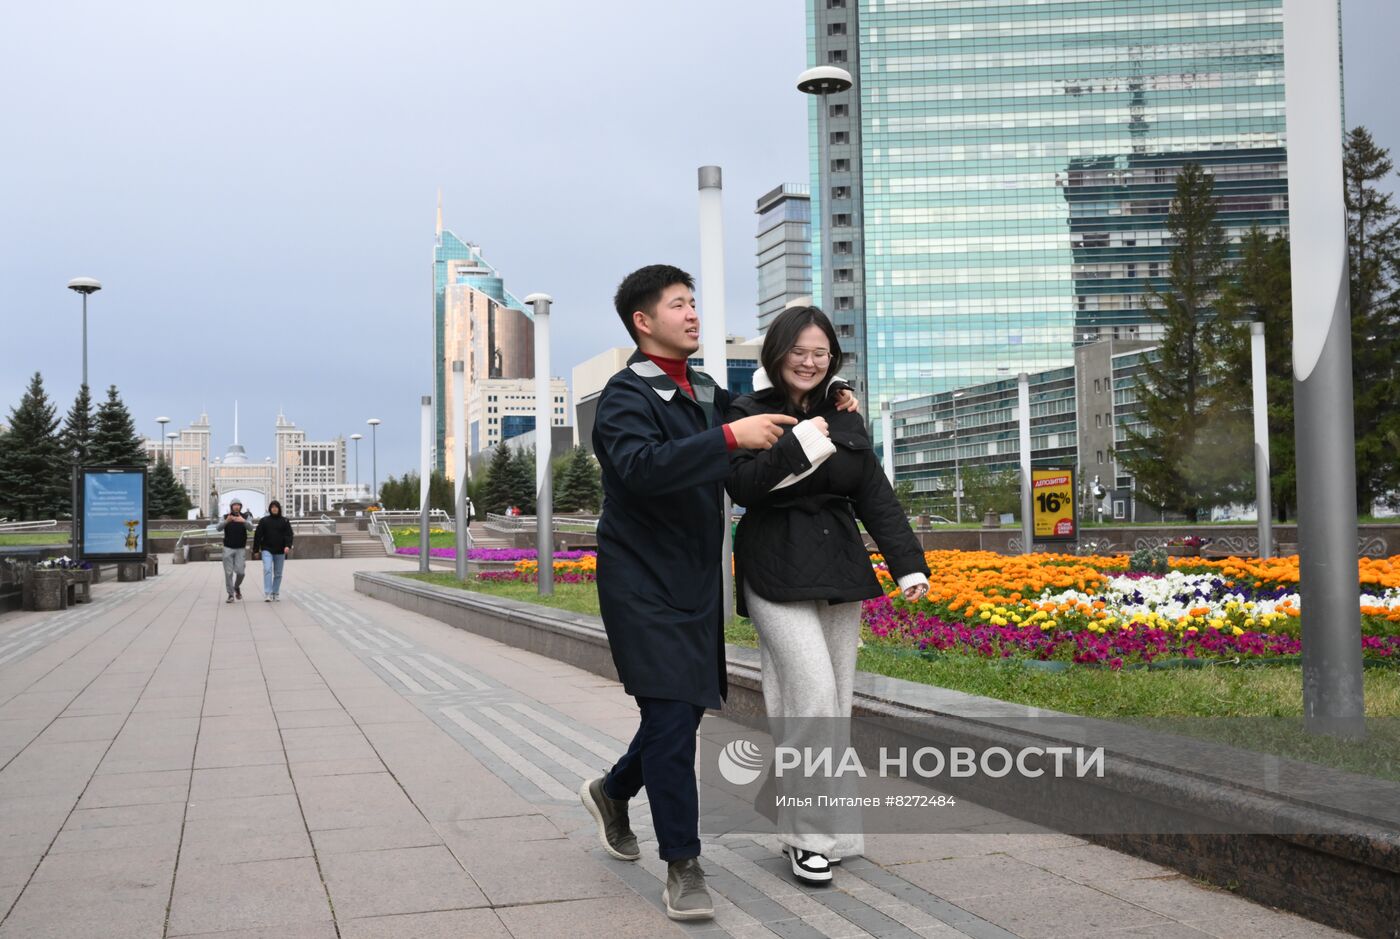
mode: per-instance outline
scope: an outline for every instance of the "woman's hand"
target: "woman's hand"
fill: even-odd
[[[904,598],[909,602],[916,602],[924,597],[927,591],[928,585],[924,583],[918,583],[910,586],[903,591]]]
[[[849,389],[842,388],[838,393],[835,399],[835,406],[840,411],[859,413],[859,401]]]

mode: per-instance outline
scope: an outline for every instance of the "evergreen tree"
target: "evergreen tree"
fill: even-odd
[[[488,513],[503,515],[513,502],[512,461],[510,450],[503,441],[495,449],[485,473],[477,509],[483,516]]]
[[[116,385],[108,388],[107,400],[98,407],[87,461],[94,465],[142,465],[147,463],[147,457],[130,414],[120,397]]]
[[[582,446],[573,448],[562,462],[562,466],[555,477],[556,483],[554,489],[556,510],[562,512],[576,512],[597,513],[601,500],[601,488],[600,467]]]
[[[443,472],[434,470],[431,474],[429,480],[429,500],[430,508],[442,510],[455,519],[455,488],[451,480],[447,478]]]
[[[1296,482],[1292,358],[1291,265],[1288,240],[1280,235],[1269,236],[1256,227],[1243,237],[1240,247],[1240,259],[1219,303],[1223,321],[1238,321],[1254,315],[1265,324],[1266,380],[1269,417],[1270,473],[1272,508],[1280,522],[1286,522],[1296,501]],[[1248,330],[1233,329],[1227,341],[1225,378],[1238,386],[1232,394],[1250,403],[1251,425],[1247,434],[1252,442],[1252,357]]]
[[[523,515],[533,515],[536,510],[535,467],[535,448],[515,450],[510,459],[511,503],[519,507]]]
[[[184,519],[192,504],[184,488],[177,479],[169,463],[161,455],[150,473],[148,481],[148,514],[150,518],[169,519]]]
[[[41,375],[36,372],[18,406],[11,410],[8,430],[0,439],[0,516],[23,520],[53,519],[70,500],[68,495],[71,485],[70,459],[64,457],[57,430],[59,424],[56,409],[47,396]]]
[[[1142,430],[1130,425],[1118,460],[1136,478],[1138,490],[1145,502],[1164,511],[1180,512],[1193,522],[1213,505],[1238,500],[1248,477],[1248,437],[1238,439],[1238,402],[1229,399],[1221,382],[1221,331],[1213,310],[1226,269],[1226,239],[1215,218],[1212,178],[1197,164],[1187,163],[1179,175],[1166,226],[1173,242],[1168,291],[1151,290],[1148,314],[1162,331],[1155,361],[1146,361],[1136,389],[1141,403]]]
[[[59,438],[63,449],[79,466],[87,461],[94,431],[94,418],[90,391],[87,385],[82,385],[67,415]]]
[[[1400,210],[1378,184],[1391,175],[1395,167],[1387,149],[1378,146],[1364,126],[1348,133],[1344,163],[1351,307],[1358,513],[1368,514],[1377,498],[1400,487],[1400,460],[1388,442],[1389,433],[1400,430],[1400,312]]]

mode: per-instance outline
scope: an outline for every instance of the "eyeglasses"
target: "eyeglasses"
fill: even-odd
[[[787,353],[788,361],[794,364],[800,364],[810,357],[814,364],[820,366],[825,364],[832,358],[829,350],[824,349],[810,350],[812,349],[793,348]]]

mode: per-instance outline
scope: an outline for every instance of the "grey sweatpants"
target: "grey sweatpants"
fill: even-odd
[[[236,589],[240,589],[245,576],[247,548],[238,548],[222,547],[222,561],[226,584],[227,595],[233,596]]]
[[[774,744],[800,748],[834,746],[837,764],[849,741],[849,723],[861,612],[860,602],[833,604],[821,601],[772,602],[761,597],[745,584],[745,598],[750,616],[759,635],[764,700],[771,727],[780,738]],[[779,838],[785,844],[839,859],[863,854],[858,811],[811,807],[785,807],[779,811]],[[839,796],[857,796],[858,777],[848,773],[815,790]]]

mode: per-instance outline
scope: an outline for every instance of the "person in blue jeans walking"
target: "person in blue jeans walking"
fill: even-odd
[[[274,499],[269,505],[268,513],[260,519],[255,531],[253,549],[261,554],[263,569],[263,589],[265,602],[278,601],[286,558],[291,554],[294,535],[291,523],[283,514],[280,502]]]

